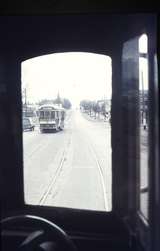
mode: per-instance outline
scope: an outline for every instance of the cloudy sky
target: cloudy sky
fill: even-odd
[[[31,102],[34,102],[46,98],[50,99],[55,98],[59,91],[61,97],[69,98],[73,104],[77,105],[83,99],[89,99],[93,100],[97,99],[101,99],[105,97],[110,98],[111,96],[111,58],[108,56],[90,53],[71,52],[73,53],[66,52],[68,53],[57,53],[39,57],[24,61],[22,64],[22,88],[26,87],[28,100]]]

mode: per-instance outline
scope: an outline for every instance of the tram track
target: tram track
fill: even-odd
[[[71,141],[71,134],[68,140],[61,155],[60,160],[58,164],[55,172],[50,182],[43,193],[40,199],[38,204],[40,205],[44,205],[49,196],[51,192],[51,190],[53,190],[58,180],[58,178],[59,178],[65,162],[67,158],[68,153],[68,149]]]
[[[62,170],[68,155],[70,142],[71,142],[71,134],[69,138],[67,141],[64,151],[62,152],[60,160],[55,172],[50,182],[43,193],[40,199],[38,204],[40,205],[44,205],[51,195],[53,199],[53,195],[56,189],[57,181],[59,180],[61,173]],[[104,171],[96,152],[95,148],[88,137],[84,136],[86,143],[88,146],[90,153],[94,160],[97,167],[97,169],[99,173],[101,186],[102,188],[104,208],[107,211],[109,211],[109,203],[108,203],[106,191],[104,177]]]
[[[106,195],[105,181],[104,180],[103,169],[101,165],[95,150],[93,145],[89,142],[89,141],[88,139],[89,145],[88,143],[90,151],[94,159],[98,169],[100,176],[103,193],[104,205],[105,210],[108,211],[109,211],[109,207]]]
[[[104,165],[98,156],[97,151],[97,147],[95,147],[88,133],[86,135],[86,130],[84,130],[83,132],[84,134],[85,139],[86,137],[86,143],[87,143],[94,160],[95,160],[95,162],[99,172],[101,183],[103,192],[104,206],[104,207],[106,211],[110,211],[111,205],[110,207],[110,203],[107,198],[107,192],[106,192],[107,190],[105,185],[105,181],[106,169],[105,171],[106,166],[104,166]],[[81,114],[84,119],[87,119],[82,115],[84,114]],[[97,125],[102,125],[98,123]],[[92,122],[90,121],[88,120],[88,122]]]
[[[83,135],[84,133],[84,137],[86,140],[86,144],[88,144],[88,147],[93,157],[93,159],[94,159],[99,172],[101,183],[103,193],[104,207],[106,211],[109,211],[110,210],[109,205],[107,198],[106,189],[105,187],[104,172],[102,165],[100,162],[99,157],[98,157],[94,146],[88,134],[86,136],[86,132],[84,130]]]
[[[65,141],[63,148],[58,151],[56,157],[55,155],[54,161],[49,165],[51,165],[49,169],[50,170],[54,170],[50,174],[50,179],[49,177],[47,184],[46,182],[44,183],[43,192],[41,189],[41,192],[38,197],[39,197],[38,202],[37,204],[42,205],[50,205],[55,202],[54,201],[54,197],[59,195],[63,190],[64,189],[63,184],[66,178],[67,177],[68,177],[70,170],[75,170],[71,168],[71,163],[70,159],[73,159],[73,155],[71,156],[71,151],[72,153],[73,154],[73,149],[74,144],[72,144],[73,140],[73,134],[74,130],[72,129],[69,134]],[[97,152],[97,148],[93,143],[91,139],[87,133],[86,135],[86,131],[82,129],[80,133],[81,137],[82,138],[83,138],[82,142],[87,145],[86,150],[88,147],[88,153],[94,161],[95,171],[97,173],[97,177],[95,180],[96,184],[98,182],[97,186],[94,186],[96,190],[99,186],[99,191],[100,195],[99,200],[101,197],[101,202],[103,206],[104,210],[109,211],[110,209],[109,203],[106,190],[105,177],[106,172],[105,169],[106,168],[101,161],[99,154]],[[75,138],[78,135],[74,135]],[[60,197],[56,197],[56,199],[58,198]],[[62,194],[61,195],[63,198]]]

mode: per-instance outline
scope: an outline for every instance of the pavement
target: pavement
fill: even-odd
[[[56,133],[40,133],[38,126],[34,132],[24,132],[23,135],[24,157],[24,169],[25,197],[26,203],[33,204],[38,204],[76,208],[105,211],[110,211],[112,207],[111,202],[111,198],[112,194],[111,187],[112,182],[111,177],[111,136],[109,123],[96,121],[97,122],[90,121],[79,111],[70,111],[65,122],[65,127],[63,131]]]

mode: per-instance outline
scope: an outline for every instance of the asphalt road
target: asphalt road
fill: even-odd
[[[55,133],[40,133],[38,127],[32,132],[23,132],[24,169],[25,199],[27,204],[56,206],[95,210],[110,211],[111,209],[111,139],[109,122],[98,121],[89,119],[90,118],[83,114],[78,110],[69,113],[65,123],[65,130]]]

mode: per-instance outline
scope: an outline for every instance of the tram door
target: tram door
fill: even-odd
[[[123,121],[123,125],[126,129],[125,144],[128,158],[127,158],[126,163],[128,170],[128,214],[133,221],[132,224],[136,232],[138,238],[146,251],[156,250],[160,250],[160,242],[158,236],[160,233],[158,210],[160,209],[160,198],[159,193],[160,185],[160,176],[158,158],[157,150],[159,146],[158,138],[158,124],[157,120],[158,116],[158,89],[156,51],[156,34],[155,29],[153,26],[148,29],[148,34],[143,34],[128,41],[123,44],[122,57],[122,104],[123,116],[127,119]]]
[[[151,51],[148,55],[148,38],[146,34],[127,41],[123,44],[122,59],[122,109],[126,118],[123,122],[123,125],[126,130],[125,144],[128,158],[127,158],[126,163],[128,170],[128,214],[129,214],[134,228],[141,243],[146,251],[157,250],[153,243],[153,234],[155,227],[153,227],[153,215],[154,201],[152,197],[154,197],[153,190],[153,169],[155,168],[153,158],[153,123],[154,117],[153,113],[156,106],[153,106],[153,100],[154,96],[152,92],[154,88],[154,78],[152,68],[156,68],[155,59],[152,63],[152,58],[156,58]],[[153,42],[149,40],[152,44],[149,49],[153,50]]]

